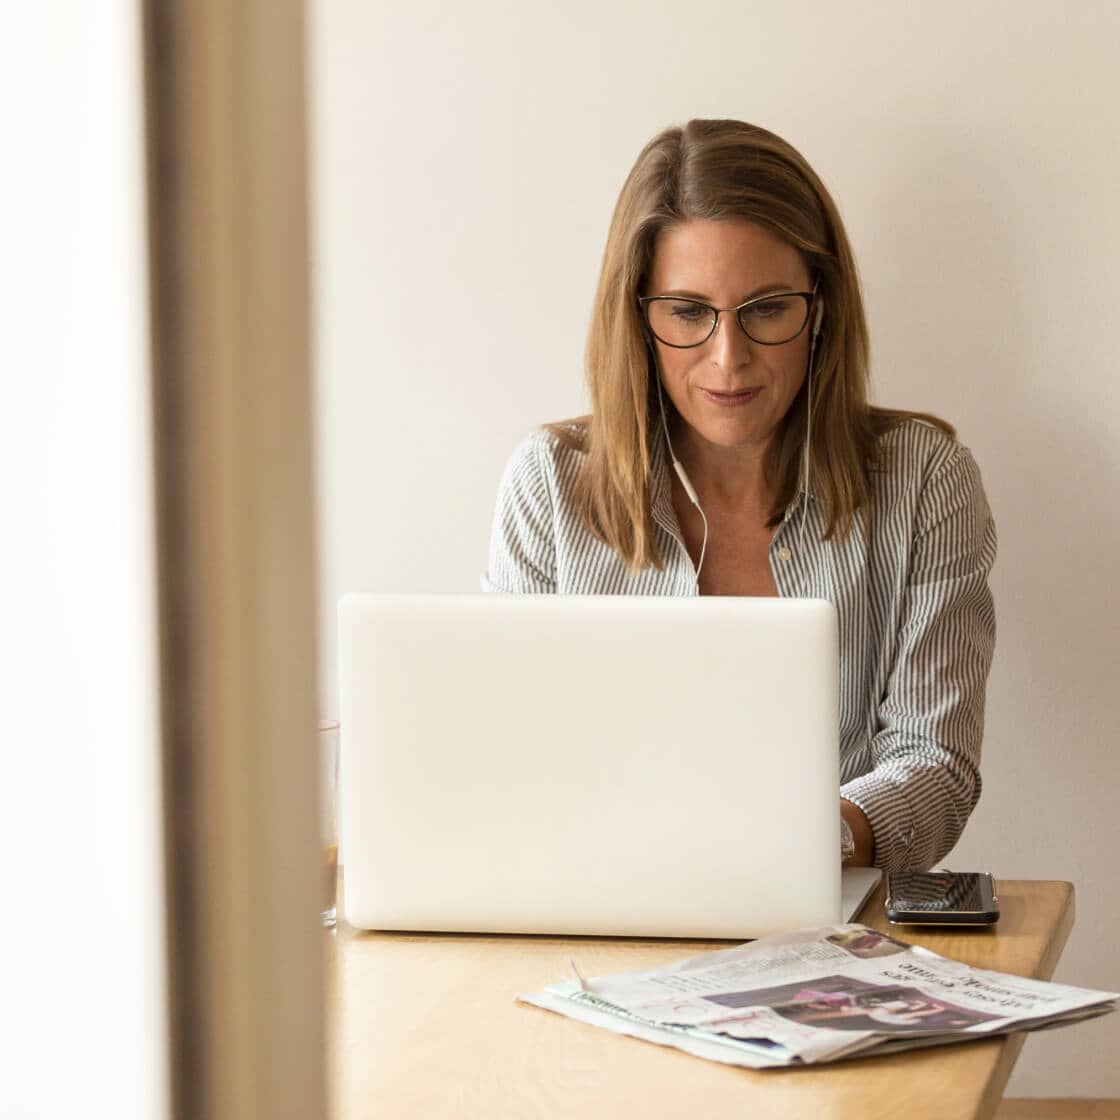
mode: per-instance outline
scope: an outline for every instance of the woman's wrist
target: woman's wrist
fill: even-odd
[[[844,866],[855,867],[872,866],[874,854],[874,838],[870,823],[862,810],[852,802],[841,799],[841,816],[851,829],[854,843],[854,852],[850,859],[844,861]]]

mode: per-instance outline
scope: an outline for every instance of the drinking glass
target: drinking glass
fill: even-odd
[[[338,802],[339,722],[330,720],[323,720],[319,722],[318,747],[320,770],[320,823],[322,854],[322,875],[321,922],[324,927],[332,927],[336,924],[337,906],[338,853]]]

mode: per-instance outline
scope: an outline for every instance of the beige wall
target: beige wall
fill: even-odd
[[[324,713],[335,713],[333,604],[344,590],[474,591],[482,568],[498,473],[518,437],[535,424],[583,410],[582,345],[612,201],[640,146],[662,126],[694,116],[734,116],[764,124],[792,140],[819,170],[841,207],[862,268],[872,326],[875,392],[880,402],[933,410],[953,420],[980,463],[1001,538],[995,577],[1000,640],[990,686],[984,798],[949,866],[989,868],[1002,877],[1069,878],[1077,884],[1079,917],[1057,979],[1117,990],[1120,980],[1109,931],[1120,927],[1120,892],[1115,885],[1118,691],[1112,678],[1120,657],[1116,579],[1120,400],[1114,306],[1120,296],[1119,95],[1113,52],[1120,33],[1120,6],[1104,0],[1055,8],[1047,3],[712,3],[696,9],[675,2],[434,5],[413,8],[351,0],[312,3],[316,205]],[[1008,1093],[1021,1096],[1120,1096],[1120,1076],[1100,1056],[1120,1050],[1120,1017],[1029,1039]]]

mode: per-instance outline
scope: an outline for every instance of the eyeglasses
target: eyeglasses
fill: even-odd
[[[701,345],[709,339],[717,328],[720,313],[734,311],[741,328],[750,339],[762,345],[779,345],[791,341],[801,334],[808,323],[814,292],[779,292],[754,298],[736,307],[719,309],[701,301],[671,296],[655,296],[639,297],[638,301],[645,323],[656,338],[665,345],[676,348],[689,348]]]

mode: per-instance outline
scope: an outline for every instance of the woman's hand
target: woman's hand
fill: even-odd
[[[852,831],[855,844],[854,854],[842,865],[848,867],[871,867],[874,854],[874,837],[868,820],[863,811],[851,802],[841,799],[841,815],[848,824]]]

